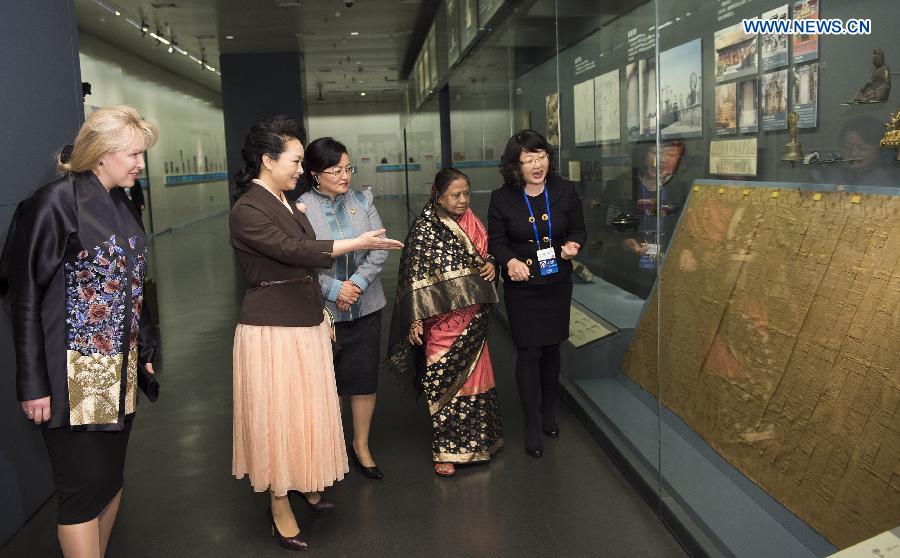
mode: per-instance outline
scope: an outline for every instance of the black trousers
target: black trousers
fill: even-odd
[[[548,430],[557,427],[555,405],[557,396],[561,361],[559,343],[551,345],[536,347],[521,347],[517,348],[516,377],[518,390],[524,416],[524,435],[526,449],[542,449],[541,429]]]

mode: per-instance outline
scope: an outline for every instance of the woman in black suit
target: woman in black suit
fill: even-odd
[[[525,420],[525,449],[530,456],[541,457],[543,453],[541,432],[555,439],[559,434],[555,405],[560,367],[560,343],[569,337],[569,318],[572,289],[572,261],[587,240],[581,201],[572,182],[563,179],[555,173],[552,149],[544,137],[532,130],[523,130],[509,139],[501,159],[500,169],[504,180],[503,186],[492,192],[488,213],[490,251],[500,265],[504,283],[504,299],[513,339],[517,348],[516,377]]]

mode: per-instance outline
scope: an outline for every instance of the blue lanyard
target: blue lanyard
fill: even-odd
[[[530,215],[530,221],[532,225],[536,244],[539,249],[541,245],[539,234],[537,229],[536,222],[528,197],[523,188],[523,196]],[[550,242],[548,247],[552,247],[552,221],[550,215],[550,211],[549,200],[547,192],[547,186],[545,185],[543,194],[544,193],[548,227],[548,236]]]

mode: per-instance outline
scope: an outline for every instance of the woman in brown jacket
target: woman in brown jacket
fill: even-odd
[[[283,194],[294,189],[302,173],[304,131],[301,125],[289,117],[277,117],[257,122],[248,133],[242,151],[243,167],[236,177],[238,198],[230,214],[231,241],[249,283],[235,333],[233,356],[233,474],[238,478],[248,475],[255,491],[271,491],[270,521],[280,546],[295,550],[307,550],[286,494],[290,491],[300,491],[314,511],[327,511],[334,506],[322,499],[320,491],[343,477],[348,467],[334,374],[329,321],[324,319],[324,306],[315,268],[331,268],[332,258],[359,250],[381,250],[402,248],[401,242],[382,237],[385,230],[371,231],[349,240],[316,240],[312,225],[299,207],[292,207]]]

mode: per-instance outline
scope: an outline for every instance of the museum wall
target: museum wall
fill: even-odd
[[[99,107],[119,103],[132,104],[160,129],[159,142],[147,154],[147,172],[150,191],[153,231],[157,233],[226,211],[229,207],[227,182],[222,177],[225,172],[224,127],[220,95],[159,68],[88,33],[80,31],[80,56],[83,80],[92,83],[92,94],[85,99],[85,110],[88,114]],[[150,220],[145,212],[145,225],[150,226]]]

